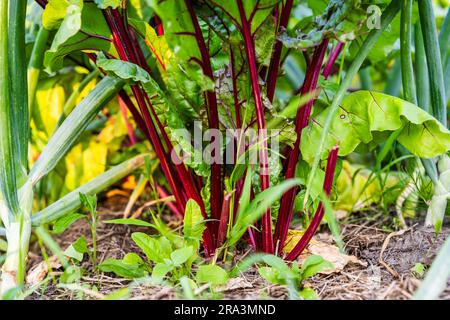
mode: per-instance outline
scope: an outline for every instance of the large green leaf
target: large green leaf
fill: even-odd
[[[83,50],[96,50],[108,52],[114,55],[115,51],[111,41],[108,41],[112,36],[100,9],[94,3],[84,2],[80,0],[63,1],[57,0],[50,0],[49,4],[44,11],[43,16],[43,25],[48,29],[58,29],[50,49],[46,52],[44,63],[49,71],[57,70],[63,66],[63,60],[65,56],[73,52]]]
[[[307,193],[311,186],[320,164],[320,161],[323,155],[321,151],[325,149],[326,141],[329,135],[329,131],[337,112],[344,97],[354,78],[367,56],[370,52],[382,33],[386,30],[401,8],[401,0],[393,0],[384,11],[381,17],[379,28],[372,29],[366,38],[363,45],[356,55],[352,63],[348,69],[344,78],[340,84],[338,90],[334,96],[327,115],[324,120],[323,131],[318,140],[316,140],[317,145],[316,149],[320,151],[315,154],[311,167],[311,173],[308,180],[307,187]]]
[[[63,21],[70,6],[79,7],[83,6],[83,0],[49,0],[42,14],[42,23],[44,27],[49,30],[56,29],[60,27]]]
[[[340,144],[339,155],[344,156],[352,152],[361,144],[373,146],[387,138],[390,132],[402,129],[397,140],[412,153],[422,158],[432,158],[450,150],[450,132],[434,118],[417,106],[399,98],[376,92],[359,91],[350,94],[345,97],[340,105],[339,111],[334,115],[328,135],[326,136],[322,158],[325,158],[331,148],[337,144]],[[301,148],[303,157],[307,162],[311,163],[317,151],[317,146],[316,142],[322,134],[322,128],[328,113],[327,107],[316,115],[307,128],[303,131]]]
[[[169,45],[174,51],[179,59],[183,61],[188,61],[194,57],[197,59],[201,60],[201,56],[196,39],[193,35],[194,31],[194,27],[189,13],[184,0],[168,0],[164,1],[146,0],[155,11],[163,22],[165,37]]]

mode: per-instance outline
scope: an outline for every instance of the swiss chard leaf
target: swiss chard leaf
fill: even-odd
[[[424,158],[431,158],[442,154],[450,150],[450,132],[434,118],[417,106],[399,98],[375,92],[359,91],[347,95],[343,100],[340,106],[340,110],[333,119],[330,132],[327,136],[322,158],[325,158],[331,148],[337,144],[340,144],[339,155],[344,156],[350,154],[361,144],[373,147],[387,138],[390,132],[402,129],[397,140],[414,155]],[[318,112],[318,113],[303,132],[301,147],[303,159],[310,163],[318,151],[316,142],[322,132],[322,125],[327,115],[327,108]]]
[[[298,26],[297,35],[291,38],[287,33],[283,33],[280,38],[284,45],[290,48],[304,49],[316,46],[325,38],[335,38],[343,42],[353,40],[358,36],[367,16],[366,12],[361,5],[361,0],[331,0],[324,12],[312,21],[305,20],[307,24]]]
[[[63,1],[53,0],[50,1],[43,13],[43,23],[45,28],[50,29],[58,29],[54,38],[52,45],[45,55],[44,64],[50,72],[60,69],[63,65],[64,57],[71,53],[82,50],[96,50],[108,52],[116,56],[116,51],[108,39],[112,38],[110,31],[100,10],[94,3],[84,3],[80,0]]]

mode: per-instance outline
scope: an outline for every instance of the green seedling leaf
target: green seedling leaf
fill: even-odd
[[[83,235],[79,238],[67,248],[64,252],[65,255],[76,260],[80,262],[82,261],[85,253],[90,253],[89,249],[87,245],[86,238]]]
[[[144,262],[136,253],[128,253],[122,260],[116,259],[107,259],[99,265],[99,269],[104,272],[112,272],[118,276],[131,279],[136,278],[142,278],[145,274]]]
[[[173,248],[174,246],[177,247],[178,240],[180,241],[178,242],[183,242],[183,239],[181,238],[176,237],[176,238],[169,240],[167,237],[163,236],[157,239],[159,243],[161,250],[161,256],[165,258],[169,258],[171,253],[173,252]]]
[[[183,276],[179,281],[183,289],[184,297],[185,298],[190,300],[194,300],[195,298],[195,294],[193,289],[198,287],[197,286],[196,283],[191,279],[185,276]]]
[[[173,251],[170,255],[172,261],[175,266],[179,266],[181,265],[190,259],[196,253],[193,247],[192,246],[188,246],[188,247],[183,248]]]
[[[96,213],[97,207],[97,199],[96,195],[89,195],[81,193],[79,194],[81,203],[84,207],[88,209],[91,214],[92,214]]]
[[[199,266],[196,274],[196,278],[199,283],[209,283],[213,285],[220,285],[225,284],[228,280],[229,279],[228,275],[226,271],[220,267],[216,265],[201,265],[203,266]]]
[[[203,218],[200,207],[194,200],[191,199],[187,202],[186,206],[184,220],[183,231],[185,239],[190,240],[201,241],[203,233],[205,229]]]
[[[144,233],[137,232],[132,234],[132,239],[139,247],[144,253],[149,261],[158,262],[162,262],[165,256],[162,254],[162,250],[160,242],[158,240],[151,237]]]
[[[258,270],[259,274],[270,283],[275,284],[284,285],[286,281],[282,281],[280,278],[280,272],[276,268],[268,267],[259,267]]]
[[[317,255],[313,255],[313,256],[308,257],[303,263],[300,269],[300,271],[303,280],[307,278],[311,277],[316,274],[323,270],[328,269],[333,269],[334,267],[332,263],[323,259],[322,257]]]
[[[421,263],[416,263],[412,269],[411,270],[414,276],[419,277],[417,278],[422,278],[425,273],[426,267]]]
[[[125,287],[112,292],[104,297],[103,300],[125,300],[129,299],[130,295],[130,289],[127,287]]]
[[[83,259],[84,255],[81,253],[75,250],[71,244],[64,252],[64,256],[65,254],[66,256],[76,260],[79,262],[81,262]]]
[[[144,265],[144,261],[140,256],[135,253],[129,253],[124,256],[123,261],[124,263],[135,264]]]
[[[272,267],[277,269],[281,274],[289,274],[291,270],[290,269],[288,265],[281,258],[274,255],[267,255],[262,258],[262,259],[265,263]]]
[[[80,219],[86,218],[86,215],[78,213],[71,213],[60,218],[54,223],[52,231],[56,234],[61,234],[66,230],[74,223]]]
[[[304,299],[305,300],[318,300],[319,296],[318,298],[317,292],[313,289],[308,287],[306,287],[304,288],[298,292],[298,295]]]
[[[79,281],[84,273],[84,269],[83,269],[78,266],[72,265],[68,267],[67,267],[59,279],[61,283],[65,283],[65,284],[77,282]]]
[[[153,267],[152,277],[155,281],[160,282],[161,282],[166,275],[173,270],[173,267],[174,266],[163,263],[158,263]]]

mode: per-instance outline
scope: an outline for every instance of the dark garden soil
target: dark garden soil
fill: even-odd
[[[445,238],[450,232],[450,228],[446,226],[436,240],[433,228],[426,228],[417,224],[404,231],[386,230],[391,220],[386,217],[373,219],[357,219],[358,215],[354,215],[356,220],[345,223],[342,231],[347,253],[355,256],[367,266],[356,264],[347,264],[343,270],[329,274],[319,274],[308,280],[305,285],[314,288],[321,299],[410,299],[420,282],[420,277],[411,270],[416,263],[429,264],[442,244]],[[86,261],[81,265],[89,271],[82,278],[80,285],[67,288],[50,282],[44,289],[40,288],[32,293],[28,299],[101,299],[120,288],[131,287],[129,299],[177,299],[177,293],[173,288],[146,284],[133,284],[128,280],[119,278],[111,274],[89,272],[91,265]],[[217,297],[225,299],[288,299],[287,290],[282,286],[270,284],[260,277],[255,269],[250,269],[218,290]],[[98,258],[99,262],[109,258],[122,258],[127,252],[140,252],[129,236],[136,231],[148,232],[149,229],[100,223],[97,234],[98,240]],[[115,196],[103,202],[99,209],[101,220],[112,219],[121,217],[127,201],[126,197]],[[64,249],[83,234],[90,243],[90,234],[87,224],[83,221],[78,221],[67,231],[56,239],[60,246]],[[43,260],[40,248],[36,242],[32,247],[28,262],[29,269],[35,268]],[[332,238],[323,231],[317,236],[325,242],[332,242]],[[450,299],[450,283],[447,289],[442,295],[441,299]],[[208,285],[199,288],[197,293],[210,293]],[[236,262],[243,258],[249,252],[236,256]],[[359,213],[360,217],[375,214],[369,211],[364,213]],[[56,266],[52,273],[57,275],[62,271]],[[176,225],[176,220],[168,223]]]

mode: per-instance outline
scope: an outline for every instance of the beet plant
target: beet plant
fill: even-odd
[[[139,1],[107,0],[36,0],[42,10],[42,24],[28,62],[25,52],[25,1],[1,0],[0,95],[0,149],[1,215],[8,244],[8,253],[2,272],[2,292],[23,283],[25,260],[32,227],[49,223],[80,207],[79,193],[94,195],[143,164],[143,155],[119,165],[40,211],[32,215],[33,187],[56,166],[108,101],[118,96],[123,114],[131,113],[136,128],[128,127],[131,141],[146,140],[150,145],[149,155],[159,163],[151,186],[162,198],[172,194],[175,200],[167,205],[169,213],[186,222],[186,213],[194,201],[201,215],[202,239],[187,256],[226,260],[238,244],[249,245],[254,251],[276,255],[288,261],[297,260],[319,228],[326,213],[326,202],[337,197],[333,185],[342,165],[340,158],[355,152],[369,153],[383,145],[379,163],[395,140],[422,163],[434,184],[435,195],[430,206],[431,218],[436,225],[441,224],[448,196],[448,152],[450,148],[450,133],[447,128],[445,76],[449,75],[448,35],[442,32],[439,41],[430,0],[418,1],[420,19],[416,23],[415,77],[412,56],[412,1],[402,0],[383,1],[331,0],[324,4],[308,1],[312,16],[299,18],[293,8],[304,5],[295,0],[145,0]],[[90,66],[90,77],[102,79],[84,100],[75,107],[73,101],[67,103],[56,130],[36,162],[30,167],[27,154],[30,128],[29,112],[40,74],[58,72],[66,66]],[[394,45],[393,29],[401,26],[401,74],[403,81],[403,98],[370,90],[353,90],[354,81],[362,66],[376,55],[378,59]],[[304,233],[290,251],[285,250],[291,223],[298,216],[304,225]],[[304,77],[290,82],[287,65],[293,60],[304,66]],[[149,260],[159,264],[163,274],[186,267],[185,262],[164,265],[162,257],[152,256]],[[422,81],[426,76],[430,85],[429,99]],[[103,271],[117,268],[109,261],[103,264]],[[152,237],[134,234],[135,242]],[[168,259],[176,260],[176,255],[164,252]],[[137,269],[135,273],[142,275],[144,269]],[[30,65],[27,82],[26,64]],[[450,24],[446,18],[444,31]]]

